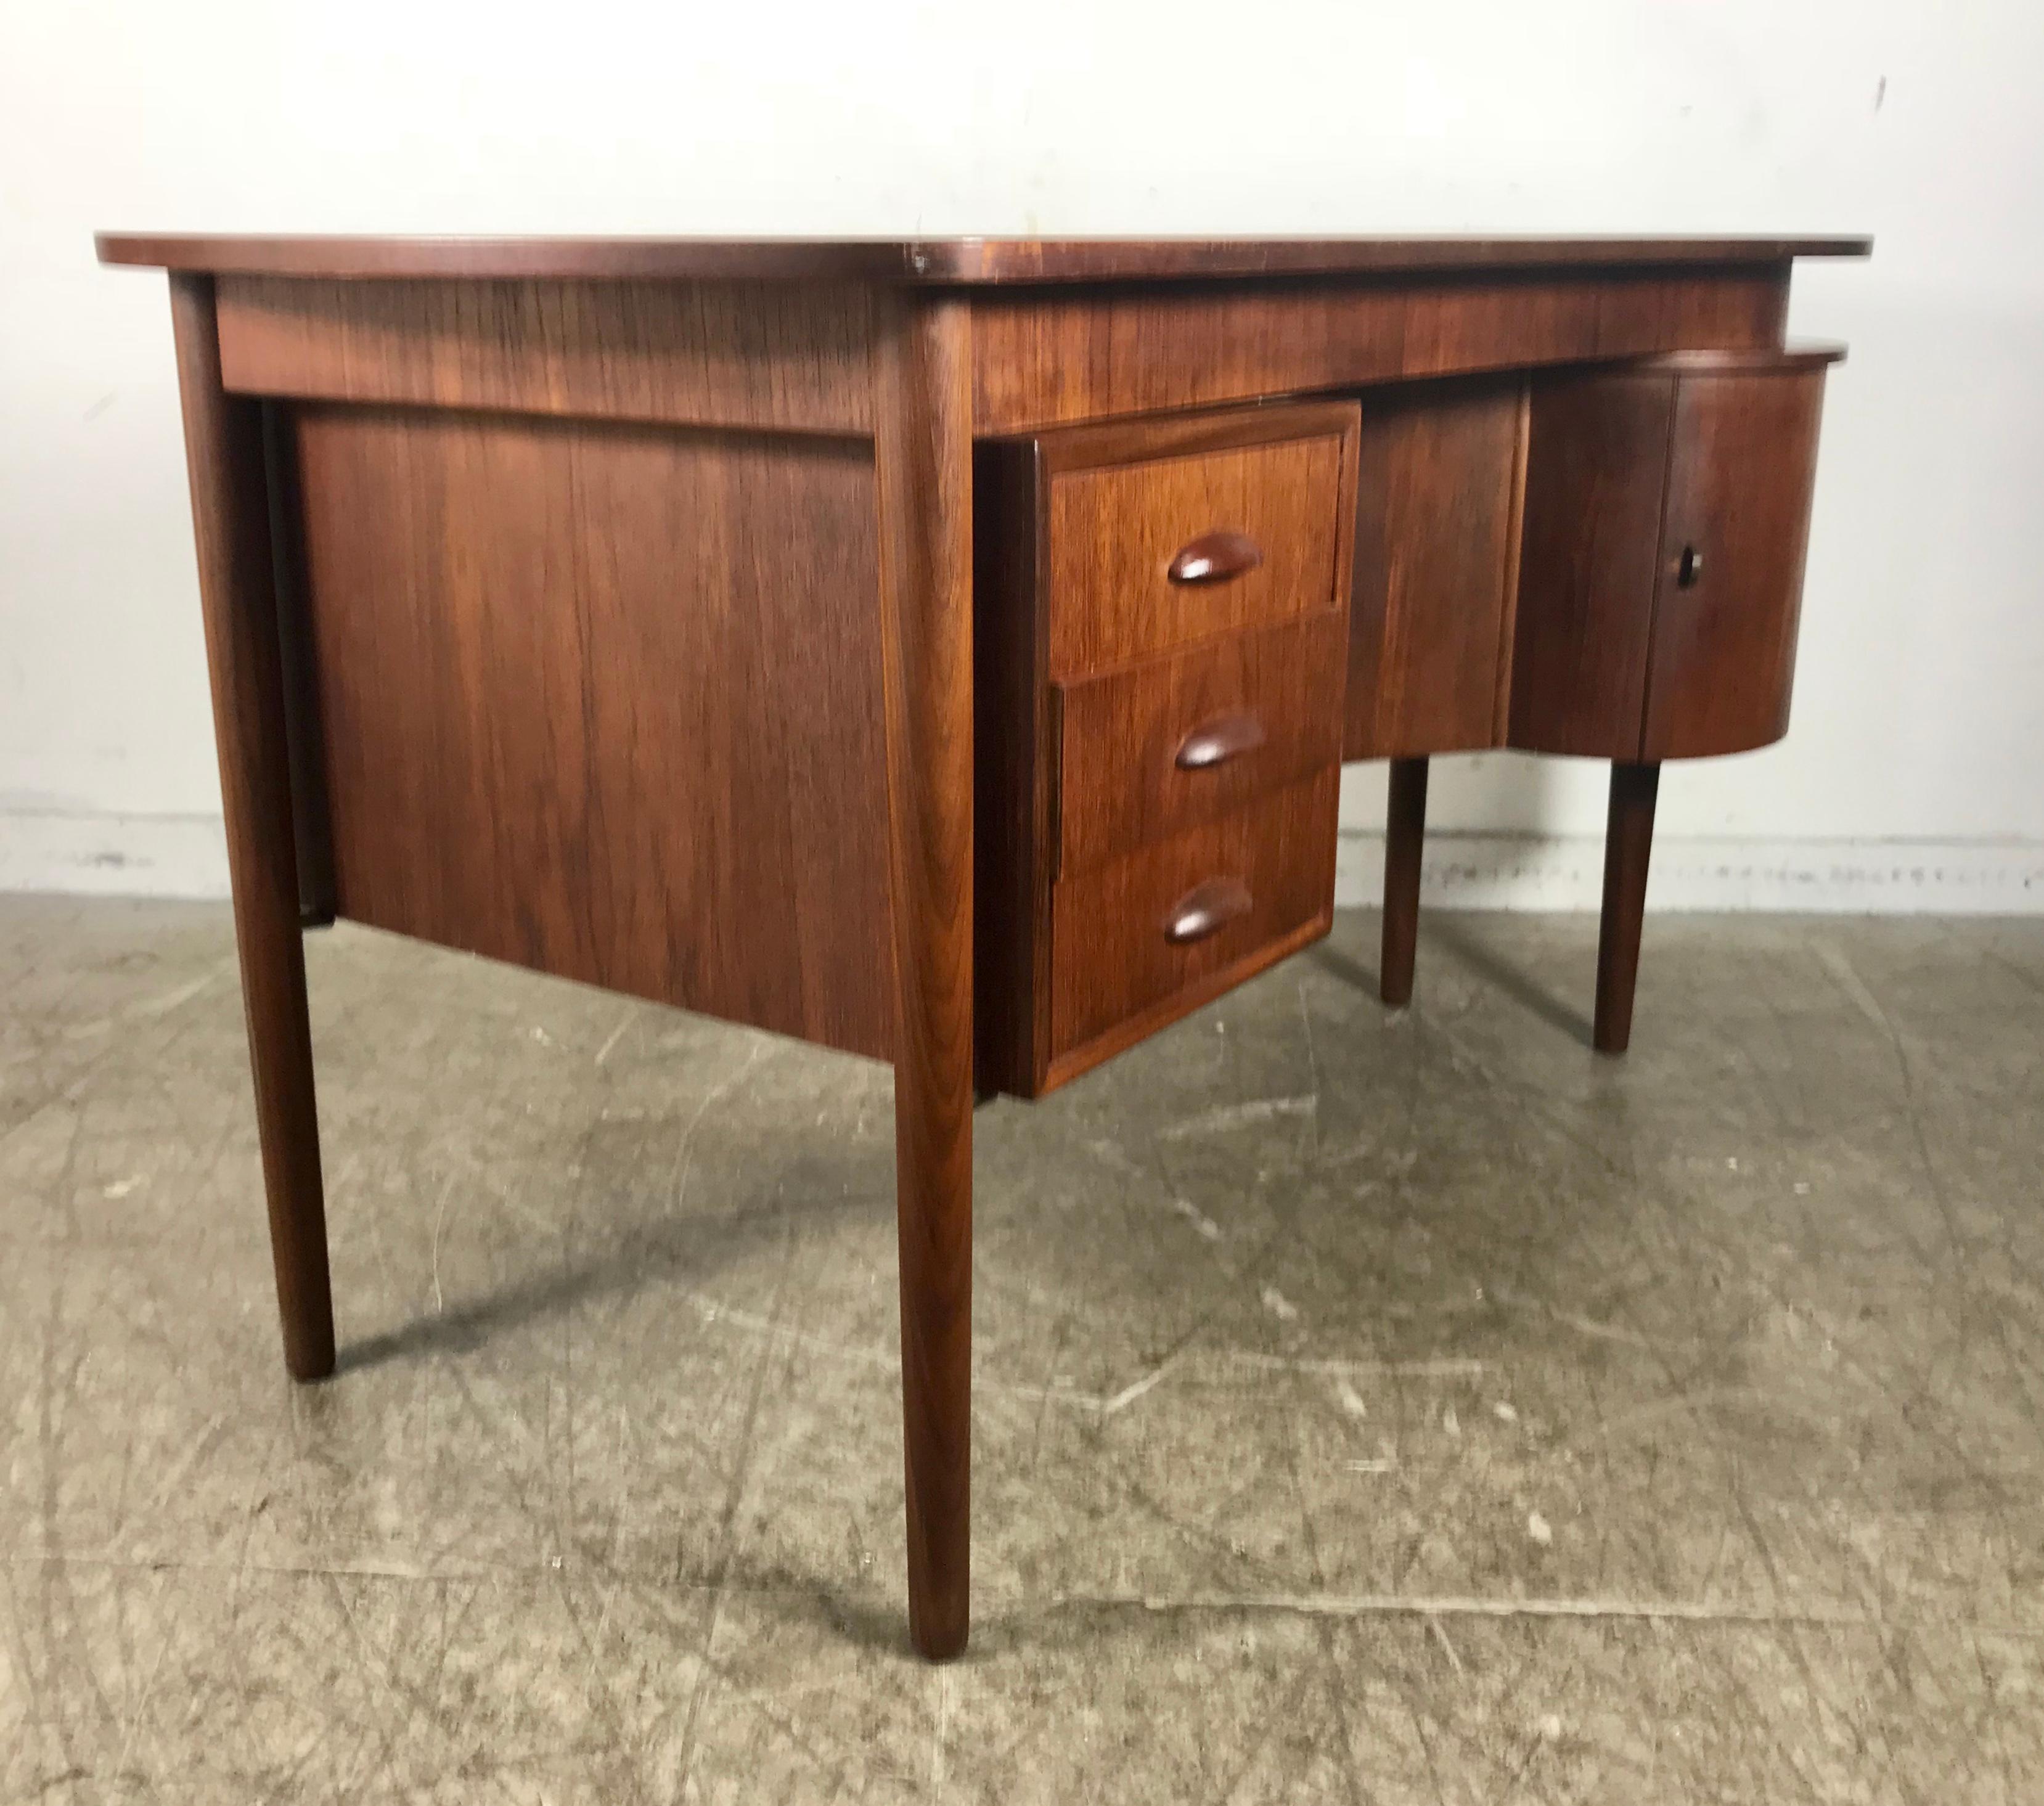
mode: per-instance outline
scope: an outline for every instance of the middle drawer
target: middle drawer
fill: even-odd
[[[1184,654],[1057,686],[1058,873],[1063,876],[1231,812],[1255,795],[1297,781],[1340,759],[1347,617],[1339,610],[1324,610],[1297,623],[1227,636]]]

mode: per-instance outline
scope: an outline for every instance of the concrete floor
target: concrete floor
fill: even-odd
[[[1427,918],[1415,1010],[1388,1016],[1374,1001],[1374,916],[1047,1102],[979,1112],[975,1643],[963,1664],[927,1669],[905,1650],[888,1073],[874,1066],[347,928],[309,943],[344,1371],[305,1391],[283,1378],[272,1310],[229,924],[224,907],[11,898],[0,915],[0,1800],[2019,1801],[2044,1798],[2044,922],[1650,921],[1634,1054],[1611,1063],[1585,1047],[1595,924],[1587,918]]]

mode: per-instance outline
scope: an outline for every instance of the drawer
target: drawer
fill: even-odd
[[[1235,811],[1262,793],[1298,782],[1340,759],[1347,627],[1341,613],[1324,609],[1297,623],[1228,636],[1189,651],[1058,686],[1058,873],[1066,878],[1116,855]]]
[[[1102,448],[1116,455],[1049,470],[1044,521],[1050,676],[1074,678],[1189,644],[1217,633],[1278,621],[1343,604],[1356,410],[1352,404],[1317,404],[1307,407],[1264,409],[1201,425],[1201,448],[1173,452],[1171,428],[1116,428]],[[1065,455],[1085,458],[1095,435],[1066,435]]]
[[[974,452],[975,1009],[978,1076],[983,1088],[1039,1097],[1325,930],[1330,902],[1361,409],[1347,400],[1296,402],[1097,422],[978,442]],[[1164,936],[1165,915],[1209,880],[1221,886],[1211,935],[1173,941]]]
[[[1331,765],[1304,782],[1273,793],[1247,809],[1060,881],[1053,889],[1051,955],[1051,1065],[1047,1081],[1053,1085],[1141,1038],[1326,931],[1331,914],[1339,768]]]

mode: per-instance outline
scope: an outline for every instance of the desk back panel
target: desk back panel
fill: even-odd
[[[406,409],[309,405],[291,410],[289,431],[338,914],[407,935],[867,1055],[887,1057],[894,1043],[874,462],[869,443]]]

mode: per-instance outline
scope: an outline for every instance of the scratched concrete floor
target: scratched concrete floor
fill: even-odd
[[[278,1360],[227,912],[221,907],[13,898],[0,915],[0,1800],[1983,1801],[2044,1798],[2044,924],[1656,920],[1630,1060],[1601,1062],[1583,1046],[1594,936],[1589,918],[1428,918],[1416,1010],[1390,1017],[1374,1001],[1373,916],[1046,1104],[980,1112],[976,1643],[947,1671],[916,1665],[903,1648],[888,1074],[872,1066],[346,928],[310,943],[344,1372],[294,1391]]]

